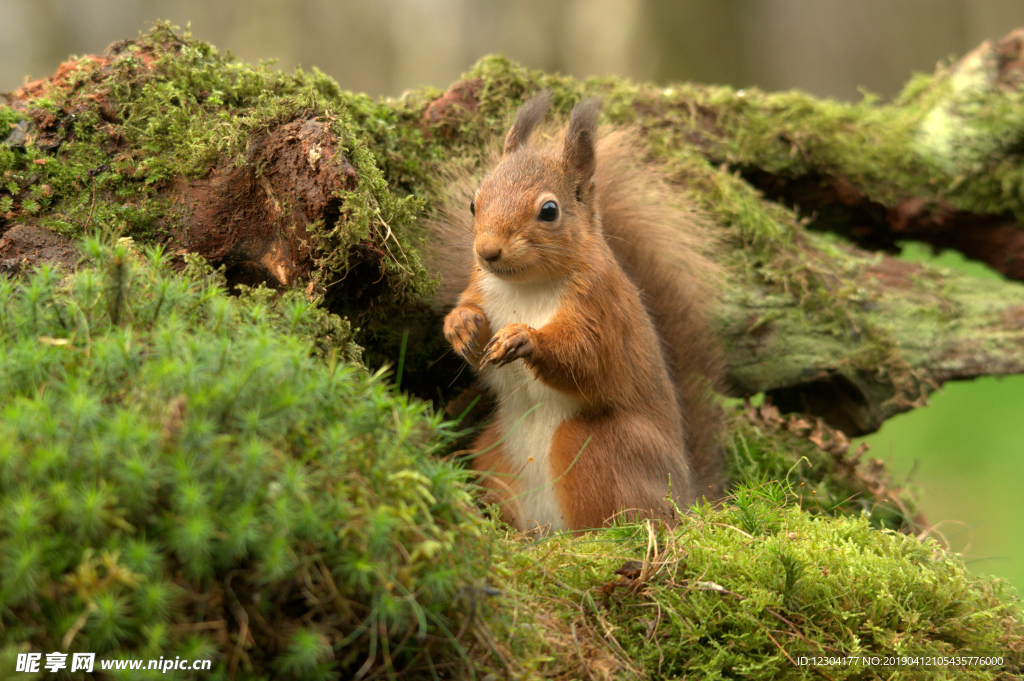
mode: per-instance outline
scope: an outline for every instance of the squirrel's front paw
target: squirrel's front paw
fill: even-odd
[[[484,349],[481,366],[492,364],[499,367],[517,359],[531,357],[534,352],[534,336],[535,330],[524,324],[516,323],[507,325],[497,332]]]
[[[451,311],[444,320],[444,335],[453,348],[455,352],[468,361],[479,353],[478,339],[481,331],[487,327],[487,320],[482,311],[474,306],[460,306]]]

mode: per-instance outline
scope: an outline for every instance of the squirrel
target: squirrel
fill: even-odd
[[[443,321],[447,341],[475,370],[496,399],[495,417],[476,439],[471,464],[499,506],[502,519],[520,531],[578,531],[604,526],[618,516],[672,518],[676,506],[718,494],[721,455],[716,436],[720,412],[709,396],[721,373],[717,350],[705,318],[716,270],[706,252],[713,241],[694,212],[673,206],[663,179],[636,164],[637,145],[623,132],[596,139],[600,101],[587,99],[573,108],[560,152],[534,148],[528,142],[550,106],[550,94],[541,92],[520,108],[505,138],[501,158],[473,192],[468,207],[446,206],[430,228],[445,254],[435,258],[442,272],[441,302],[454,306]]]

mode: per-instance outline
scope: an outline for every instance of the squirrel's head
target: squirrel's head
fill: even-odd
[[[576,105],[571,114],[561,154],[546,154],[528,145],[532,131],[543,119],[550,105],[550,93],[540,93],[521,107],[506,137],[502,159],[480,185],[469,208],[473,212],[474,252],[480,267],[504,279],[516,281],[534,281],[560,278],[578,267],[577,250],[582,241],[599,233],[594,197],[595,138],[600,102],[590,98]]]

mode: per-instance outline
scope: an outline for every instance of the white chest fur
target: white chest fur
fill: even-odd
[[[554,433],[562,422],[578,413],[581,405],[579,401],[546,385],[532,375],[521,361],[514,361],[500,368],[488,367],[480,375],[494,393],[498,405],[496,417],[505,436],[502,446],[508,455],[513,478],[507,482],[516,493],[516,498],[508,503],[516,504],[515,518],[519,530],[528,530],[540,527],[554,531],[563,529],[567,526],[553,488],[554,479],[549,454]],[[557,313],[564,291],[550,283],[524,284],[506,281],[492,275],[485,275],[482,284],[484,299],[483,309],[495,333],[509,323],[522,323],[536,329],[543,327]]]

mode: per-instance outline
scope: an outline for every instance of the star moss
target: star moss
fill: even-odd
[[[488,569],[486,526],[476,511],[462,470],[433,456],[452,434],[427,405],[399,395],[384,377],[361,369],[348,325],[293,293],[280,296],[261,288],[230,297],[217,273],[196,260],[181,274],[168,269],[163,251],[90,240],[82,269],[70,275],[46,266],[15,283],[0,277],[0,395],[0,615],[3,641],[46,651],[67,649],[108,655],[184,655],[202,642],[220,670],[276,670],[302,678],[311,669],[338,672],[385,660],[396,667],[437,664],[455,655],[450,634],[468,614],[463,596]],[[245,626],[256,646],[219,646],[214,641]],[[213,621],[220,635],[190,624]]]

